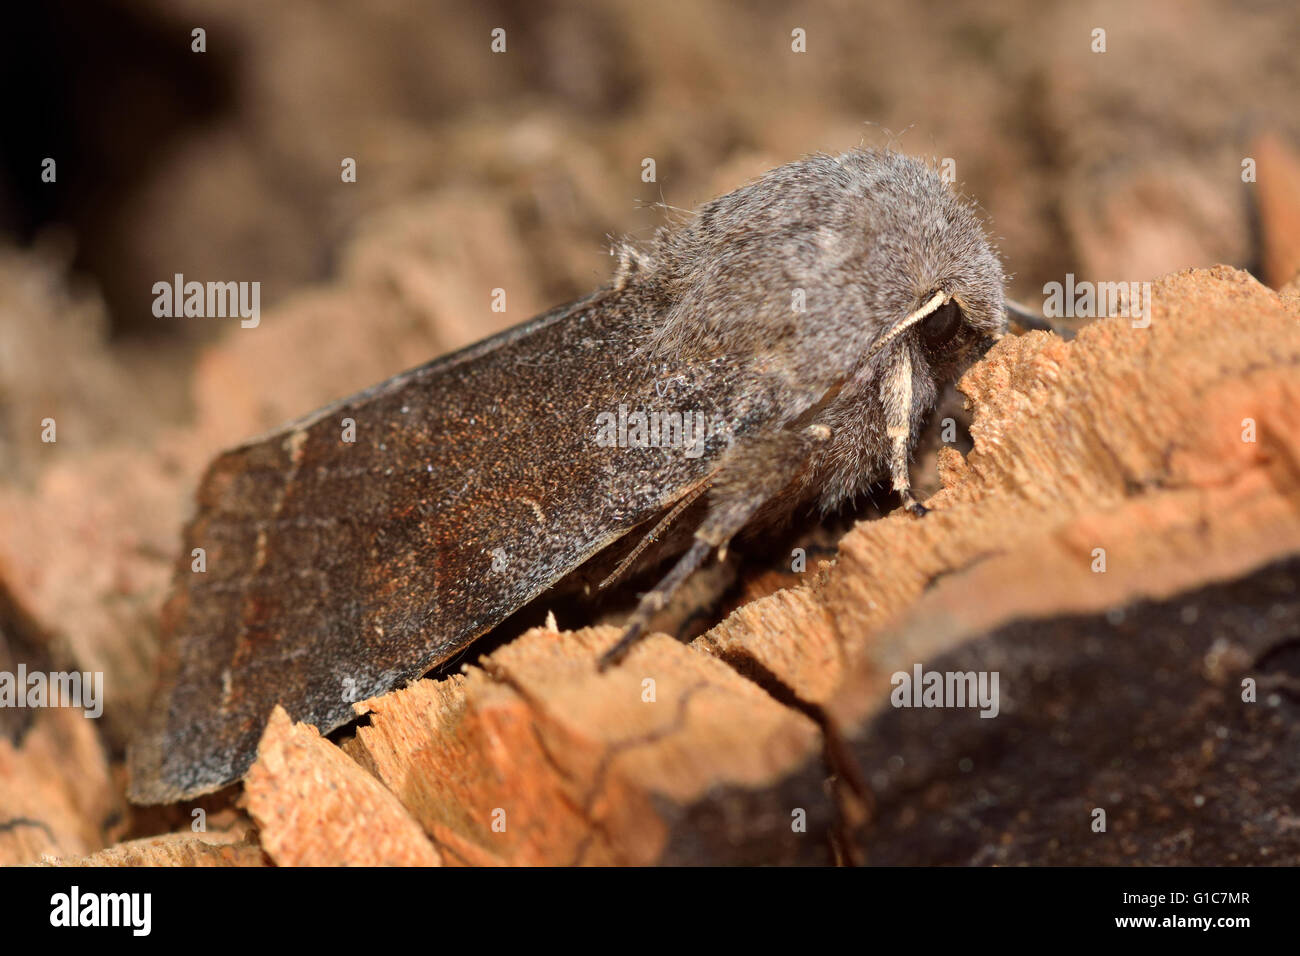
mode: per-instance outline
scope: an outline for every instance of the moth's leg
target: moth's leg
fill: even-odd
[[[626,626],[618,642],[600,657],[598,668],[602,671],[617,663],[644,634],[644,628],[651,617],[666,606],[668,599],[676,590],[704,561],[712,547],[708,542],[697,537],[690,548],[653,590],[643,596],[636,610]]]
[[[830,428],[822,424],[814,424],[798,432],[783,432],[749,446],[729,457],[720,470],[710,490],[708,514],[695,533],[693,544],[658,584],[643,596],[617,643],[600,658],[599,666],[602,671],[620,660],[641,637],[650,618],[665,607],[674,592],[703,562],[715,547],[723,557],[732,537],[746,525],[763,504],[784,490],[810,463],[811,458],[832,437]]]
[[[918,517],[927,514],[929,509],[915,500],[911,492],[909,470],[909,454],[912,442],[911,429],[913,398],[912,362],[909,349],[905,346],[899,349],[884,370],[881,392],[885,413],[886,435],[890,442],[890,469],[891,483],[905,507]]]
[[[649,546],[656,542],[683,511],[697,500],[708,488],[711,483],[711,478],[700,482],[696,487],[687,492],[634,548],[605,579],[598,584],[598,591],[607,588],[622,578]]]

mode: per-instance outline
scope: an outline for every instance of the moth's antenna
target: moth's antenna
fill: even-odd
[[[1059,324],[1053,323],[1041,316],[1029,307],[1014,300],[1004,299],[1004,306],[1008,318],[1024,329],[1049,332],[1053,332],[1065,340],[1070,340],[1074,338],[1075,334],[1074,330]]]
[[[946,292],[940,291],[918,309],[891,327],[869,350],[867,357],[869,359],[895,338],[908,328],[924,319],[949,301],[949,297]]]

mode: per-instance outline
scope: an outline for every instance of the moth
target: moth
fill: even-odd
[[[453,656],[517,609],[578,575],[605,582],[672,560],[660,583],[645,593],[620,641],[592,666],[618,666],[652,615],[696,568],[738,536],[816,508],[828,511],[885,479],[912,513],[926,513],[909,488],[908,461],[923,418],[972,352],[1006,332],[1002,265],[974,212],[925,163],[889,150],[860,149],[789,163],[704,206],[642,247],[620,244],[618,269],[607,287],[343,400],[217,457],[203,477],[164,616],[159,690],[129,754],[132,800],[163,803],[215,790],[240,778],[251,764],[266,720],[275,704],[327,733],[354,718],[352,703],[413,680]],[[189,557],[195,547],[206,552],[206,572],[193,573]]]

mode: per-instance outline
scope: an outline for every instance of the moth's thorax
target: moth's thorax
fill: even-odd
[[[837,157],[819,155],[773,170],[749,185],[704,205],[697,215],[656,242],[647,279],[665,314],[652,339],[660,353],[777,352],[818,382],[847,374],[883,332],[940,289],[960,301],[969,325],[987,336],[1003,331],[1003,272],[972,208],[956,196],[936,172],[917,160],[888,151],[854,150]]]
[[[852,150],[837,157],[818,155],[775,169],[748,185],[704,205],[692,219],[658,238],[641,281],[663,317],[649,333],[649,352],[691,363],[721,354],[749,357],[756,374],[779,382],[789,421],[815,407],[834,435],[817,459],[816,474],[806,477],[827,507],[880,479],[892,445],[884,424],[883,391],[908,395],[913,435],[934,403],[940,385],[962,365],[977,342],[1005,331],[1002,267],[972,207],[957,197],[937,172],[917,160],[889,151]],[[960,331],[935,344],[933,321],[899,333],[894,328],[940,293],[960,313]]]

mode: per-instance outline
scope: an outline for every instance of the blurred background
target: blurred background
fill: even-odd
[[[1300,224],[1268,209],[1269,196],[1300,167],[1300,9],[1294,2],[928,2],[607,0],[603,2],[232,0],[49,0],[9,10],[0,49],[8,113],[0,151],[0,572],[11,636],[19,613],[81,667],[109,672],[109,728],[116,741],[147,698],[157,619],[198,474],[220,449],[606,282],[612,237],[649,238],[671,208],[688,210],[770,167],[812,152],[885,145],[955,167],[957,187],[979,204],[1000,247],[1015,297],[1034,303],[1046,281],[1137,281],[1217,261],[1248,268],[1274,286],[1290,279]],[[152,285],[180,273],[191,280],[261,282],[260,327],[241,330],[237,319],[155,318]],[[507,311],[491,311],[492,289],[507,290]],[[41,441],[44,420],[57,421],[57,443]],[[1244,160],[1256,160],[1258,182],[1242,182]],[[42,181],[44,159],[56,159],[56,181]],[[494,29],[505,30],[505,52],[492,52]],[[355,183],[340,176],[344,160],[355,160]],[[655,182],[643,182],[644,159],[654,159]]]

